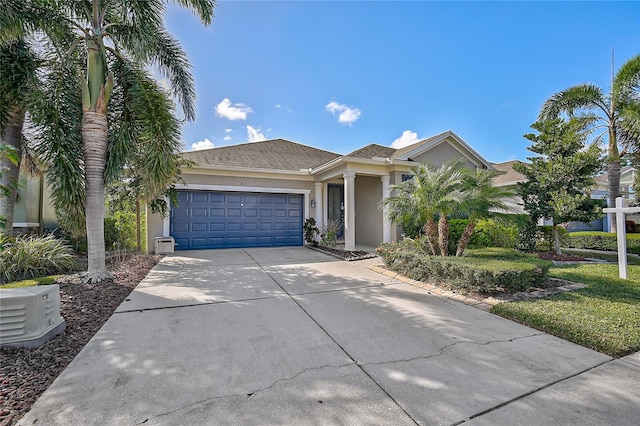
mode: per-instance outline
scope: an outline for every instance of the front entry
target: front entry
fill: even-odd
[[[338,224],[337,237],[339,239],[344,239],[344,185],[340,184],[327,184],[328,198],[327,206],[328,210],[328,223],[334,223]]]

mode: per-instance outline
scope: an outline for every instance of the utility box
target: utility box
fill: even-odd
[[[7,289],[0,290],[0,347],[14,347],[37,348],[56,335],[62,333],[66,327],[66,323],[60,315],[60,292],[59,285],[49,285]]]
[[[174,253],[175,241],[173,237],[155,237],[155,254],[170,254]]]

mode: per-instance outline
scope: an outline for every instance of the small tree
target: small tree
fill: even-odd
[[[527,181],[518,184],[519,192],[524,202],[524,208],[535,221],[539,218],[552,219],[555,250],[556,254],[561,254],[558,225],[571,221],[589,222],[602,217],[603,200],[590,199],[589,190],[595,185],[595,175],[601,171],[603,164],[599,148],[594,144],[587,147],[585,143],[588,134],[585,130],[585,121],[574,118],[568,121],[556,118],[539,121],[530,126],[539,134],[525,134],[525,138],[534,143],[527,149],[539,155],[529,158],[531,164],[517,163],[513,168],[527,177]]]

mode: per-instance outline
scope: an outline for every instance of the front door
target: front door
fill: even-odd
[[[337,225],[337,235],[338,239],[344,239],[344,185],[340,184],[328,184],[327,191],[328,189],[328,225],[332,223]]]

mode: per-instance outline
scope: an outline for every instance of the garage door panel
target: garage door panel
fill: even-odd
[[[175,239],[178,249],[279,246],[302,245],[302,205],[303,197],[298,194],[244,193],[229,192],[180,191],[178,195],[180,205],[171,209],[170,219],[171,223],[171,234]]]
[[[191,226],[191,232],[206,232],[208,229],[207,223],[192,223]]]
[[[214,222],[210,222],[209,225],[209,230],[213,232],[218,232],[225,231],[225,225],[224,223]]]
[[[227,226],[226,231],[233,232],[243,231],[242,230],[242,223],[227,223]]]

